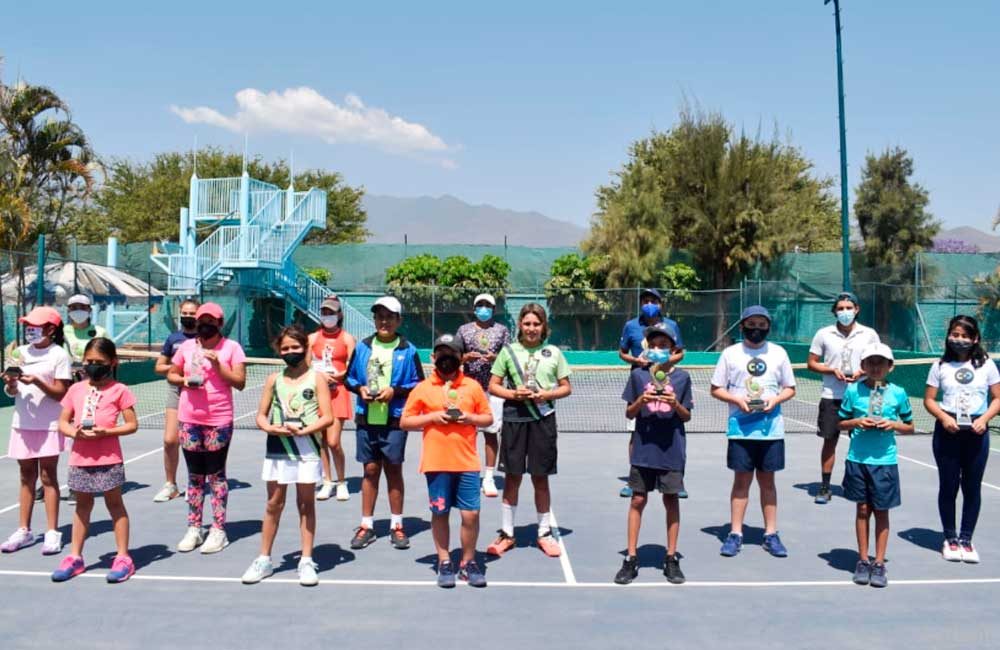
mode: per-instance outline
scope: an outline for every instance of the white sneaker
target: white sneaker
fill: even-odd
[[[976,564],[980,562],[980,558],[978,552],[973,545],[971,541],[961,540],[960,539],[959,544],[961,552],[961,560],[966,563]]]
[[[335,485],[332,481],[323,481],[322,485],[318,492],[317,491],[316,499],[322,501],[329,500],[333,494]]]
[[[270,558],[257,557],[243,575],[242,578],[242,584],[254,584],[258,583],[264,579],[273,575],[274,571]]]
[[[300,585],[305,586],[314,586],[318,585],[319,581],[317,573],[318,567],[312,560],[301,560],[298,566],[298,572]]]
[[[228,539],[224,530],[212,527],[201,549],[201,554],[210,554],[219,552],[229,545]]]
[[[336,500],[341,502],[350,500],[350,493],[346,481],[341,481],[336,484]]]
[[[176,484],[171,482],[166,482],[153,498],[153,502],[158,503],[168,502],[169,501],[180,496],[180,493]]]
[[[0,550],[4,553],[11,553],[26,547],[33,545],[36,541],[35,537],[28,528],[19,528],[9,536],[7,540],[0,545]]]
[[[485,496],[490,497],[498,497],[498,491],[493,476],[488,476],[483,479],[482,486],[482,491]]]
[[[62,532],[55,530],[50,530],[45,533],[41,552],[44,555],[52,555],[59,554],[62,550]]]
[[[177,550],[180,552],[188,552],[192,551],[197,547],[203,544],[204,540],[204,535],[200,527],[189,527],[181,541],[178,543]]]
[[[961,545],[960,547],[957,539],[944,540],[942,551],[942,557],[947,561],[954,562],[958,562],[963,560]]]

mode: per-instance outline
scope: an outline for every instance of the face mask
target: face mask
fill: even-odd
[[[306,355],[302,352],[294,352],[292,353],[281,354],[281,358],[289,367],[293,367],[297,366],[304,361]]]
[[[70,319],[75,323],[80,324],[86,322],[90,317],[90,312],[86,310],[73,310],[68,313]]]
[[[44,338],[43,327],[29,326],[24,329],[25,340],[30,344],[34,344],[37,343]]]
[[[641,307],[641,314],[647,318],[655,318],[661,315],[661,310],[660,306],[654,303],[647,303]]]
[[[765,340],[769,332],[769,329],[753,328],[745,328],[743,330],[743,334],[746,340],[754,344],[760,343]]]
[[[490,320],[493,316],[493,309],[484,306],[475,308],[474,314],[478,320],[482,322],[486,322]]]
[[[84,373],[92,380],[102,380],[108,377],[111,373],[112,368],[109,364],[95,363],[88,363],[83,366]]]
[[[325,315],[321,317],[321,323],[325,329],[333,329],[337,327],[340,321],[340,315]]]
[[[443,375],[450,375],[457,371],[459,366],[459,361],[456,357],[449,355],[438,357],[435,361],[435,368]]]
[[[947,341],[947,346],[952,352],[960,354],[968,353],[972,348],[974,344],[969,341],[948,338]]]
[[[219,327],[213,324],[207,323],[199,323],[197,326],[197,330],[198,336],[204,339],[210,339],[216,336],[219,332]]]
[[[668,351],[655,348],[653,349],[649,349],[646,353],[646,357],[655,364],[662,364],[669,361],[670,355]]]
[[[844,326],[848,326],[852,324],[856,317],[856,312],[853,310],[841,310],[836,313],[836,317],[839,323]]]
[[[185,330],[192,330],[196,329],[197,325],[195,317],[181,317],[179,320],[181,328]]]

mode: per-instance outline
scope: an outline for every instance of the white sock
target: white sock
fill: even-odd
[[[538,513],[538,536],[541,537],[551,532],[551,517],[549,512],[544,513]]]
[[[501,507],[502,518],[501,529],[507,536],[514,537],[514,523],[516,507],[502,502]]]
[[[403,514],[391,514],[390,528],[394,530],[397,526],[401,527],[403,522]]]
[[[260,555],[257,560],[262,560],[270,563],[272,558],[268,555]]]
[[[303,556],[305,555],[301,556],[301,557],[299,565],[301,566],[301,565],[312,561],[312,557],[310,556]]]
[[[361,521],[361,527],[371,530],[374,526],[373,520],[373,516],[362,516]]]
[[[486,467],[484,475],[484,481],[494,481],[494,469],[491,467]]]

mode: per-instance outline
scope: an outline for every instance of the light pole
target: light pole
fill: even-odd
[[[833,1],[835,8],[836,48],[837,58],[838,88],[839,122],[841,199],[842,253],[843,290],[851,291],[850,262],[850,234],[848,200],[847,160],[846,143],[846,133],[844,87],[840,13],[839,0],[824,0],[824,6]]]

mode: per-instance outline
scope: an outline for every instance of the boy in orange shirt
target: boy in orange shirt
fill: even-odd
[[[432,534],[438,558],[438,586],[446,588],[455,587],[456,577],[449,553],[449,512],[453,505],[461,511],[461,533],[462,557],[458,576],[473,587],[486,587],[486,579],[474,556],[479,529],[480,489],[480,464],[476,444],[477,429],[489,428],[493,418],[488,399],[478,382],[465,376],[461,370],[461,360],[465,350],[460,338],[445,333],[434,342],[432,358],[436,371],[411,390],[399,422],[403,430],[423,430],[423,448],[419,471],[426,475],[432,519]]]

